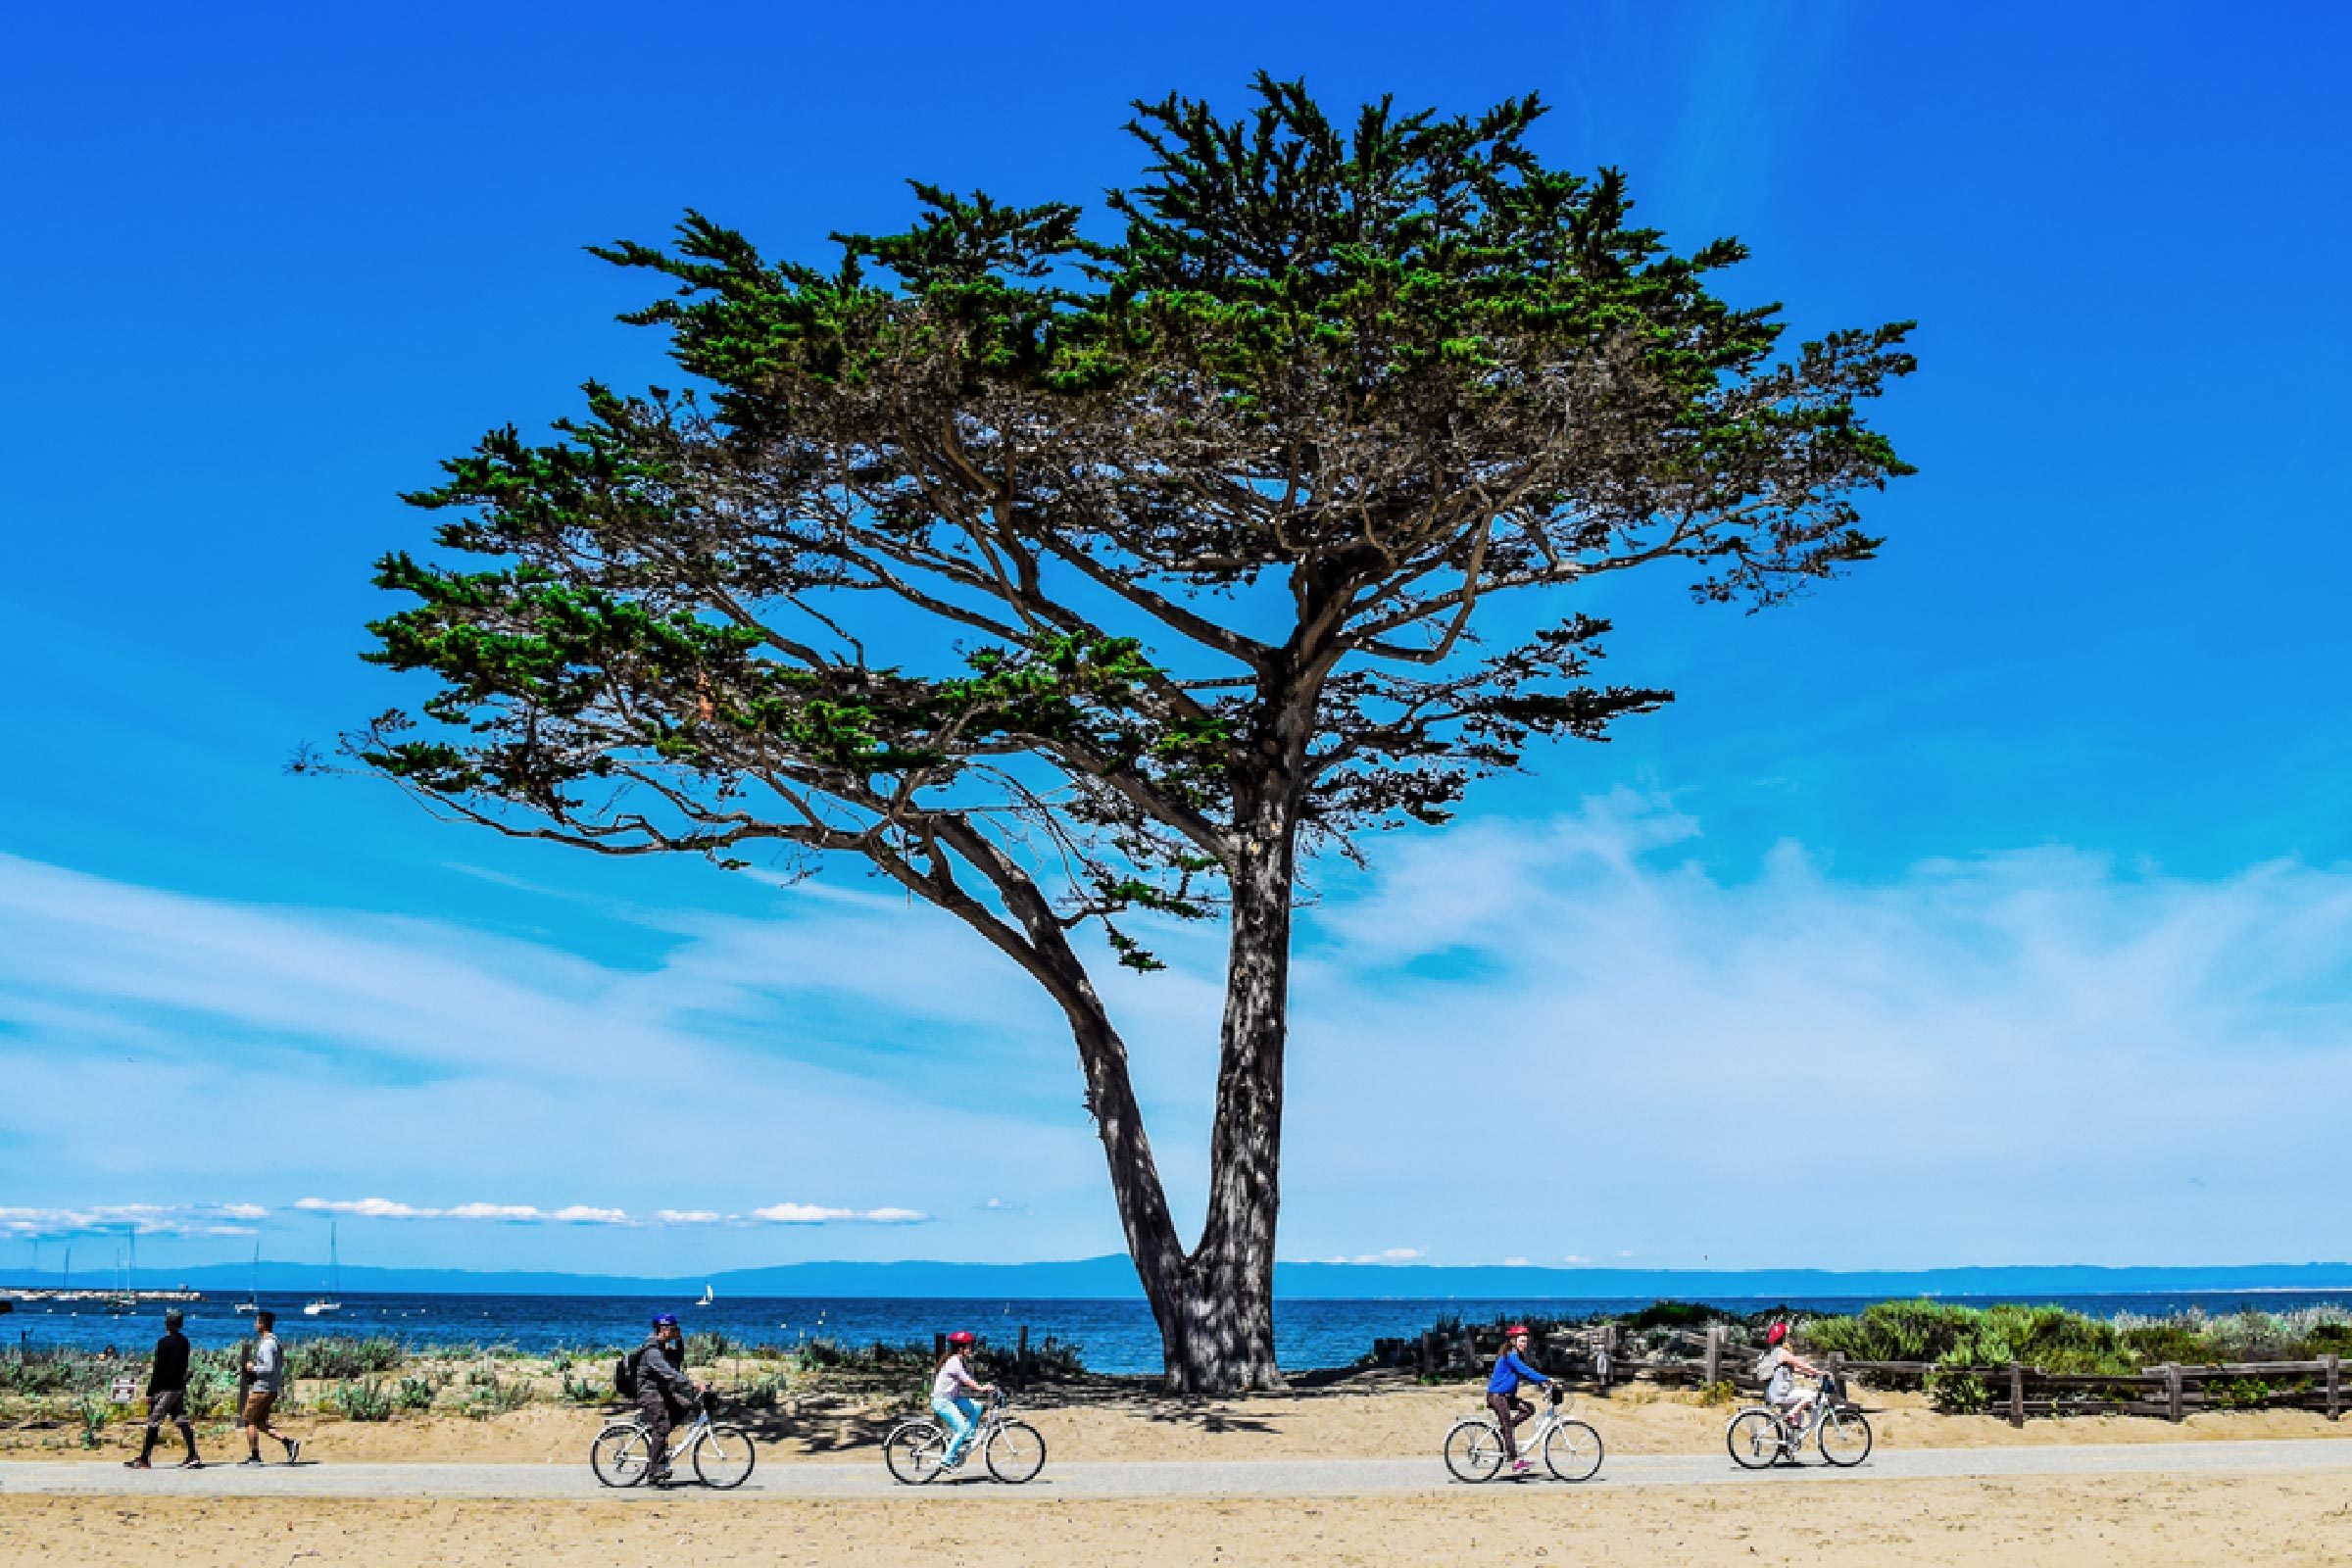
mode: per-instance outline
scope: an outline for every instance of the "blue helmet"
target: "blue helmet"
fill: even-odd
[[[676,1326],[679,1321],[675,1314],[666,1312],[656,1315],[652,1320],[652,1327],[659,1328],[664,1326]]]

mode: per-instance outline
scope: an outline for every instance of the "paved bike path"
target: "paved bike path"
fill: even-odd
[[[998,1486],[981,1472],[961,1474],[919,1489],[895,1486],[877,1456],[855,1463],[775,1463],[762,1466],[734,1495],[800,1498],[954,1496],[970,1500],[1029,1497],[1102,1498],[1341,1495],[1460,1490],[1497,1491],[1514,1485],[1570,1490],[1550,1478],[1469,1489],[1449,1478],[1439,1459],[1337,1459],[1255,1461],[1065,1462],[1051,1458],[1043,1475],[1024,1487]],[[1754,1472],[1739,1470],[1725,1455],[1612,1455],[1585,1490],[1690,1486],[1773,1486],[1821,1481],[1865,1485],[1874,1481],[2159,1474],[2190,1476],[2307,1471],[2352,1472],[2352,1440],[2308,1439],[1878,1451],[1861,1467],[1841,1471],[1817,1462]],[[249,1468],[219,1464],[198,1472],[125,1470],[117,1462],[0,1462],[0,1494],[461,1498],[648,1498],[657,1493],[602,1489],[582,1462],[528,1464],[341,1463],[322,1460]],[[729,1495],[689,1484],[662,1490],[662,1497],[718,1499]]]

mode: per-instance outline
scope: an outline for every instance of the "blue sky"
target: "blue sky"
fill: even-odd
[[[2352,553],[2342,483],[2346,115],[2329,74],[2352,29],[2331,7],[1557,5],[1188,7],[1180,26],[1102,8],[827,10],[704,7],[687,27],[622,7],[59,11],[17,19],[0,57],[0,1268],[80,1233],[143,1227],[142,1259],[322,1253],[321,1205],[344,1205],[347,1259],[673,1270],[825,1256],[1055,1257],[1114,1250],[1118,1239],[1065,1038],[1019,979],[956,931],[851,877],[794,889],[685,866],[597,864],[434,823],[385,789],[282,777],[285,756],[394,700],[388,678],[358,663],[371,557],[425,530],[394,498],[490,424],[568,412],[578,380],[659,378],[659,341],[610,321],[646,288],[579,251],[702,208],[788,253],[906,218],[907,174],[1026,201],[1087,195],[1133,173],[1123,102],[1173,87],[1235,99],[1250,69],[1306,74],[1322,95],[1472,108],[1534,87],[1556,106],[1537,139],[1559,162],[1624,165],[1645,215],[1683,244],[1736,232],[1756,251],[1730,288],[1787,302],[1799,331],[1916,316],[1924,368],[1879,414],[1921,472],[1872,509],[1886,557],[1794,609],[1756,618],[1693,609],[1664,580],[1615,594],[1611,676],[1679,688],[1678,706],[1488,792],[1454,834],[1389,839],[1369,876],[1333,877],[1301,939],[1284,1255],[1850,1265],[2340,1256],[2320,1193],[2345,1174],[2332,1134],[2294,1113],[2352,1080],[2351,619],[2338,605]],[[1173,973],[1116,985],[1162,1164],[1181,1202],[1199,1199],[1217,978],[1214,944],[1190,937]],[[1501,1083],[1525,1160],[1507,1191],[1485,1165]],[[1760,1161],[1759,1128],[1836,1129],[1837,1151]],[[620,1107],[661,1103],[668,1148],[632,1151]],[[1764,1191],[1797,1195],[1801,1223],[1757,1223]]]

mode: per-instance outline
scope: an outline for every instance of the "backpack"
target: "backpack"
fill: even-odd
[[[613,1385],[617,1394],[624,1398],[635,1398],[638,1391],[639,1371],[637,1352],[625,1352],[617,1358],[613,1366]]]

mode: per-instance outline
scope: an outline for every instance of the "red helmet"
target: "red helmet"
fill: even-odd
[[[1518,1337],[1530,1335],[1530,1331],[1525,1324],[1514,1324],[1505,1331],[1505,1339],[1514,1339]]]
[[[1768,1347],[1778,1347],[1789,1334],[1789,1325],[1784,1321],[1779,1321],[1772,1324],[1768,1330],[1767,1339]]]
[[[947,1336],[948,1343],[954,1346],[962,1347],[969,1347],[975,1343],[975,1337],[971,1332],[959,1330],[952,1333]]]

